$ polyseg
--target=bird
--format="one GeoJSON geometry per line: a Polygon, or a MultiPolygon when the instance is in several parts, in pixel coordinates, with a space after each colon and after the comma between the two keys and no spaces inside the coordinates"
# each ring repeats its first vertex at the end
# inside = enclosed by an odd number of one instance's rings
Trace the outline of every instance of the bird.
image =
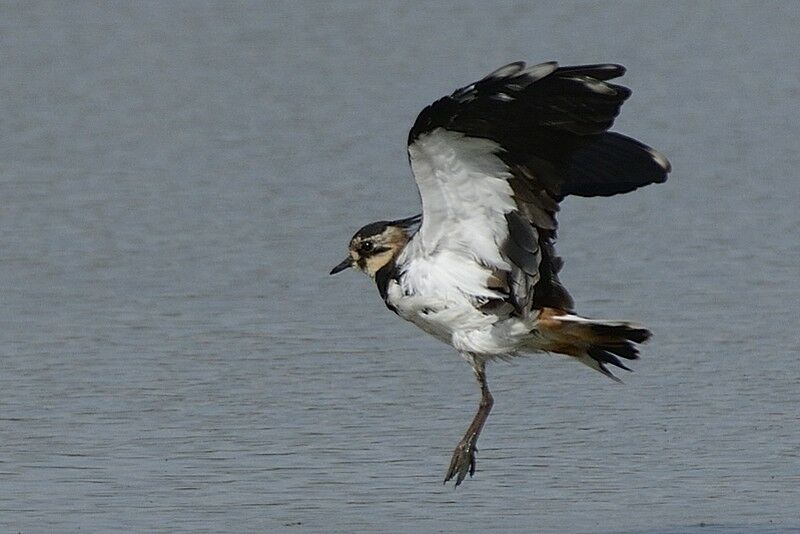
{"type": "Polygon", "coordinates": [[[388,309],[455,349],[470,365],[480,388],[480,402],[475,416],[453,453],[443,483],[454,480],[455,488],[476,471],[477,441],[494,403],[486,378],[486,362],[539,353],[563,354],[619,382],[608,366],[630,371],[625,362],[639,358],[638,346],[651,338],[651,331],[632,321],[591,319],[577,314],[573,298],[558,278],[564,261],[555,252],[559,203],[567,196],[591,197],[624,194],[647,185],[665,182],[672,166],[663,154],[637,140],[609,130],[632,90],[612,82],[626,72],[621,64],[561,66],[555,61],[528,66],[523,62],[510,63],[432,103],[420,112],[408,134],[407,154],[423,207],[420,215],[366,224],[351,237],[346,258],[329,272],[333,275],[351,267],[371,277],[388,309]]]}

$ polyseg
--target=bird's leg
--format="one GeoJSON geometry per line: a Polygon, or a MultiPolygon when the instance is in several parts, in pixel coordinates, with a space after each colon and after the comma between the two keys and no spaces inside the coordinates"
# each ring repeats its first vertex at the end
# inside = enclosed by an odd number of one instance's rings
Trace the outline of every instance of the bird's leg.
{"type": "Polygon", "coordinates": [[[455,486],[459,486],[468,473],[473,477],[476,462],[475,455],[477,450],[476,442],[493,406],[493,398],[488,388],[485,372],[485,361],[474,361],[473,370],[481,389],[481,399],[478,410],[464,436],[455,449],[445,478],[444,483],[455,477],[455,486]]]}

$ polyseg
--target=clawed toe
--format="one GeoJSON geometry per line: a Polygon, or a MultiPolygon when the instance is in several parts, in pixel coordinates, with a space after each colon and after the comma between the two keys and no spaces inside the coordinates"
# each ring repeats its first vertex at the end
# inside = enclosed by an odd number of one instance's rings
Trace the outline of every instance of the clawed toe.
{"type": "Polygon", "coordinates": [[[455,449],[446,475],[443,483],[446,483],[455,477],[455,487],[459,486],[466,477],[468,472],[471,478],[475,474],[476,461],[475,454],[477,450],[474,443],[464,442],[462,441],[455,449]]]}

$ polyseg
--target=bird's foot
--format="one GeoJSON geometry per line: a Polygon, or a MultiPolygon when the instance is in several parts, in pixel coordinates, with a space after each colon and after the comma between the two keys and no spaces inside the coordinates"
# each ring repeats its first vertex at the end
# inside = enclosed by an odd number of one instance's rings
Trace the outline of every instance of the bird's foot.
{"type": "Polygon", "coordinates": [[[477,435],[463,438],[455,449],[452,456],[449,468],[446,475],[443,483],[446,483],[455,477],[455,487],[459,486],[465,478],[468,472],[471,478],[475,474],[477,446],[476,448],[477,435]]]}

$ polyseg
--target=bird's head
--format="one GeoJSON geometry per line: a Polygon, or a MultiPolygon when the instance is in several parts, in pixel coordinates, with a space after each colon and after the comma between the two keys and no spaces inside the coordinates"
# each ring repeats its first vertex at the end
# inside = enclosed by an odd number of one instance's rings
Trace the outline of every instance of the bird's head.
{"type": "Polygon", "coordinates": [[[408,242],[419,226],[421,216],[417,216],[396,221],[381,221],[368,224],[357,231],[350,241],[348,249],[348,256],[330,271],[332,275],[351,267],[359,270],[373,278],[379,270],[395,259],[408,242]]]}

